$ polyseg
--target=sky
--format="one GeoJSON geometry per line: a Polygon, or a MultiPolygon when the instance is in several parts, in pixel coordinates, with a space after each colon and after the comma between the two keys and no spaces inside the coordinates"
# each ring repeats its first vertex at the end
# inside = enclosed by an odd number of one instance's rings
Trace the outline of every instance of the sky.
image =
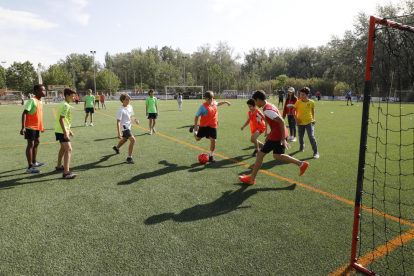
{"type": "Polygon", "coordinates": [[[234,49],[234,54],[240,54],[242,63],[244,54],[255,48],[298,48],[302,46],[316,47],[327,44],[333,35],[342,37],[345,31],[354,29],[353,24],[360,11],[373,16],[377,6],[391,3],[397,0],[349,0],[345,1],[323,0],[179,0],[24,0],[0,0],[0,61],[6,61],[6,69],[14,62],[31,62],[36,68],[39,63],[46,67],[56,63],[71,53],[88,54],[92,51],[96,51],[95,59],[103,64],[106,51],[112,55],[131,51],[136,48],[159,47],[168,46],[189,54],[196,52],[199,46],[209,44],[214,48],[219,41],[227,41],[228,45],[234,49]]]}

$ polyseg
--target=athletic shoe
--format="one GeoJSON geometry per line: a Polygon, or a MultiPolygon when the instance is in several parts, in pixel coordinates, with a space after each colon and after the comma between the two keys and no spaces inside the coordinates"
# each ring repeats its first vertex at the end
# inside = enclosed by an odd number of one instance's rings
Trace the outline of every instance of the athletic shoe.
{"type": "Polygon", "coordinates": [[[258,152],[258,151],[259,150],[255,149],[252,155],[252,157],[256,157],[258,152]]]}
{"type": "Polygon", "coordinates": [[[92,123],[91,121],[90,126],[93,126],[93,122],[92,123]]]}
{"type": "Polygon", "coordinates": [[[292,137],[294,138],[290,141],[295,142],[297,141],[296,137],[292,137]]]}
{"type": "Polygon", "coordinates": [[[38,167],[46,165],[44,164],[46,163],[37,162],[32,164],[33,167],[38,167]]]}
{"type": "Polygon", "coordinates": [[[299,176],[302,176],[305,172],[308,167],[309,163],[304,161],[302,166],[300,168],[300,172],[299,176]]]}
{"type": "Polygon", "coordinates": [[[64,170],[64,166],[63,165],[60,167],[55,167],[54,173],[55,172],[65,171],[64,170]]]}
{"type": "Polygon", "coordinates": [[[84,126],[88,126],[86,121],[84,124],[84,126]]]}
{"type": "Polygon", "coordinates": [[[252,181],[250,178],[250,176],[246,176],[244,173],[243,176],[238,176],[239,180],[244,183],[249,185],[253,185],[255,184],[255,180],[252,181]]]}
{"type": "Polygon", "coordinates": [[[304,152],[304,145],[301,145],[299,151],[300,152],[304,152]]]}
{"type": "Polygon", "coordinates": [[[290,135],[289,137],[285,139],[288,141],[291,141],[292,139],[292,137],[290,135]]]}
{"type": "Polygon", "coordinates": [[[216,161],[213,156],[209,156],[209,161],[208,162],[216,163],[216,161]]]}
{"type": "Polygon", "coordinates": [[[191,127],[190,127],[189,131],[191,134],[194,130],[194,126],[193,126],[191,127]]]}
{"type": "Polygon", "coordinates": [[[79,175],[75,174],[74,174],[69,171],[67,173],[63,173],[62,176],[63,179],[72,179],[76,177],[77,176],[79,175]]]}
{"type": "Polygon", "coordinates": [[[147,134],[152,135],[152,131],[151,131],[147,134]]]}
{"type": "Polygon", "coordinates": [[[112,147],[114,151],[118,154],[120,153],[119,149],[115,146],[112,147]]]}
{"type": "Polygon", "coordinates": [[[319,159],[319,153],[315,153],[313,156],[313,159],[319,159]]]}
{"type": "Polygon", "coordinates": [[[154,133],[156,133],[156,131],[154,127],[152,127],[153,134],[154,133]]]}
{"type": "Polygon", "coordinates": [[[28,174],[32,174],[38,173],[42,172],[34,167],[30,167],[28,169],[27,167],[26,173],[28,174]]]}
{"type": "Polygon", "coordinates": [[[131,157],[129,157],[126,159],[126,163],[130,164],[134,164],[135,163],[131,157]]]}

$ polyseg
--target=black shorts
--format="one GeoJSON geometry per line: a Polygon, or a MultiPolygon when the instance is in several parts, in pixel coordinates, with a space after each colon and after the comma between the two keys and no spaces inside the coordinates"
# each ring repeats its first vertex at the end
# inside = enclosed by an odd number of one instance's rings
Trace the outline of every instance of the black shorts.
{"type": "Polygon", "coordinates": [[[60,143],[67,142],[71,142],[70,138],[69,140],[67,140],[64,138],[64,134],[62,133],[55,133],[56,139],[56,141],[59,141],[60,143]]]}
{"type": "Polygon", "coordinates": [[[157,113],[148,113],[147,118],[148,119],[157,119],[157,113]]]}
{"type": "Polygon", "coordinates": [[[279,103],[282,102],[283,104],[283,98],[280,98],[279,96],[279,103]]]}
{"type": "Polygon", "coordinates": [[[273,150],[273,154],[285,154],[285,146],[283,145],[281,145],[280,141],[277,141],[267,140],[261,150],[262,152],[267,154],[268,153],[273,150]]]}
{"type": "Polygon", "coordinates": [[[352,97],[347,97],[345,98],[350,100],[351,98],[352,97]]]}
{"type": "Polygon", "coordinates": [[[99,103],[99,100],[95,100],[95,103],[99,103]]]}
{"type": "Polygon", "coordinates": [[[123,133],[122,136],[122,137],[127,139],[132,136],[134,135],[132,134],[130,129],[126,129],[128,130],[125,130],[121,133],[123,133]]]}
{"type": "Polygon", "coordinates": [[[35,130],[26,128],[25,135],[25,139],[30,140],[35,140],[35,139],[40,137],[40,132],[39,130],[35,130]]]}
{"type": "Polygon", "coordinates": [[[217,129],[206,126],[207,127],[203,127],[199,128],[197,135],[197,137],[202,138],[204,137],[209,138],[217,139],[217,129]]]}
{"type": "Polygon", "coordinates": [[[94,112],[94,108],[85,108],[85,113],[89,113],[93,114],[94,112]]]}

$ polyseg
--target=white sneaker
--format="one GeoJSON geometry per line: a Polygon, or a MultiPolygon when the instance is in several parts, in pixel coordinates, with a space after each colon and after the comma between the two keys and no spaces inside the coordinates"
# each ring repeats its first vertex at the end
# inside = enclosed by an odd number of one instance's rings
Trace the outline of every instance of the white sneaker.
{"type": "Polygon", "coordinates": [[[93,122],[92,123],[91,121],[90,126],[93,126],[93,122]]]}
{"type": "Polygon", "coordinates": [[[289,137],[285,139],[288,141],[292,140],[291,139],[291,136],[290,135],[289,137]]]}
{"type": "Polygon", "coordinates": [[[313,159],[319,159],[319,153],[315,153],[313,157],[313,159]]]}
{"type": "Polygon", "coordinates": [[[39,173],[42,171],[40,171],[34,167],[30,167],[32,168],[27,168],[26,173],[29,174],[39,173]]]}
{"type": "Polygon", "coordinates": [[[156,133],[156,131],[154,127],[152,127],[153,134],[154,133],[156,133]]]}
{"type": "Polygon", "coordinates": [[[292,140],[290,141],[295,142],[297,141],[296,137],[292,137],[292,140]]]}
{"type": "Polygon", "coordinates": [[[88,126],[86,122],[85,121],[84,126],[88,126]]]}
{"type": "Polygon", "coordinates": [[[152,131],[151,131],[147,134],[152,135],[152,131]]]}

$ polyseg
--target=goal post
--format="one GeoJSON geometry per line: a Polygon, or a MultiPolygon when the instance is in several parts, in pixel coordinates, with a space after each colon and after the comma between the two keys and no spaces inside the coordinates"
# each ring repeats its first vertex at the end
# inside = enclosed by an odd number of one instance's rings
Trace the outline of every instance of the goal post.
{"type": "Polygon", "coordinates": [[[21,104],[23,99],[22,96],[22,92],[20,91],[4,91],[4,93],[2,97],[0,97],[1,99],[6,105],[11,104],[21,104]]]}
{"type": "Polygon", "coordinates": [[[414,115],[412,109],[408,104],[404,105],[402,99],[407,97],[397,91],[411,91],[414,79],[414,65],[412,61],[414,57],[414,28],[388,19],[371,16],[370,20],[365,71],[364,93],[358,167],[352,236],[351,255],[350,266],[368,275],[408,275],[414,271],[414,227],[414,205],[411,200],[414,196],[414,175],[413,171],[414,157],[414,128],[410,120],[414,115]],[[389,91],[394,87],[396,92],[391,100],[389,91]],[[397,77],[398,83],[392,82],[397,77]],[[395,71],[398,76],[394,76],[395,71]]]}
{"type": "MultiPolygon", "coordinates": [[[[168,90],[170,89],[177,90],[177,88],[183,88],[185,90],[187,88],[192,88],[190,92],[195,92],[197,93],[200,89],[201,91],[201,100],[203,97],[204,92],[203,91],[204,87],[202,86],[190,86],[172,85],[167,85],[169,86],[165,86],[165,100],[169,99],[168,98],[168,90]]],[[[187,91],[182,91],[185,92],[189,92],[187,91]]],[[[174,99],[174,97],[171,98],[174,99]]]]}

